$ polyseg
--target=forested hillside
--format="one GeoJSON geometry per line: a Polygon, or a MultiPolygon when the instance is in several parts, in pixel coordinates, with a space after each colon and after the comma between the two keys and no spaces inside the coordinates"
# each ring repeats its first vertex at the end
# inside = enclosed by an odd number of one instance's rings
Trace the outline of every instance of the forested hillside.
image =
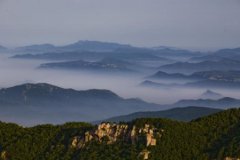
{"type": "Polygon", "coordinates": [[[4,123],[0,123],[0,141],[1,159],[23,160],[42,159],[54,160],[58,159],[69,160],[75,159],[86,160],[129,160],[144,159],[142,152],[148,152],[148,159],[153,160],[178,160],[183,159],[188,160],[223,159],[227,157],[235,158],[240,157],[240,109],[232,109],[220,112],[213,115],[197,119],[190,122],[186,122],[174,121],[166,119],[137,119],[128,123],[113,124],[103,123],[111,131],[116,128],[113,135],[99,125],[98,127],[85,123],[68,123],[56,126],[50,125],[41,125],[29,128],[25,128],[14,124],[4,123]],[[152,142],[148,144],[149,134],[152,135],[152,142]],[[148,129],[145,133],[146,125],[148,129]],[[118,130],[120,134],[116,134],[118,130]],[[135,139],[133,142],[133,136],[135,139]]]}

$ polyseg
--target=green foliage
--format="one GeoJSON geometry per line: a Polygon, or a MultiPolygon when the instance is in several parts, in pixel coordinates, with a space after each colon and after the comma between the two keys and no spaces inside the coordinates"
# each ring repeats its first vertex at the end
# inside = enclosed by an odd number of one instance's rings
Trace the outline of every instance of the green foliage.
{"type": "MultiPolygon", "coordinates": [[[[29,128],[24,128],[14,124],[0,122],[0,152],[6,151],[8,153],[9,159],[16,160],[89,160],[133,160],[142,159],[138,154],[145,148],[144,143],[138,143],[134,145],[129,142],[118,141],[112,144],[107,144],[106,141],[101,142],[93,141],[87,143],[85,147],[81,149],[71,148],[71,142],[74,136],[82,135],[87,131],[91,130],[95,127],[87,123],[78,123],[74,122],[56,126],[50,125],[41,125],[29,128]]],[[[129,123],[130,126],[143,127],[146,123],[151,124],[159,130],[159,131],[163,129],[162,136],[157,137],[157,145],[148,147],[146,148],[150,151],[149,160],[177,160],[181,159],[192,160],[222,159],[227,156],[234,157],[240,157],[240,109],[231,109],[206,117],[189,122],[182,122],[165,119],[159,119],[147,118],[137,119],[129,123]]],[[[139,136],[140,141],[144,141],[140,134],[139,136]]]]}

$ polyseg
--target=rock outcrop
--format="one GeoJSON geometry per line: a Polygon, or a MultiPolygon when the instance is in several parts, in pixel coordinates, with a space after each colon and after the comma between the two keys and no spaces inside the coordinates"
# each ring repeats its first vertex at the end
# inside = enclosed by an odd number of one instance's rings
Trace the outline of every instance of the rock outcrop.
{"type": "Polygon", "coordinates": [[[77,136],[73,138],[71,146],[74,148],[79,148],[84,147],[86,143],[92,140],[95,140],[100,142],[104,141],[103,140],[104,137],[108,144],[111,144],[119,140],[130,142],[133,144],[137,143],[139,141],[139,137],[137,136],[141,135],[145,137],[145,143],[146,147],[151,146],[155,146],[157,143],[157,137],[161,137],[161,132],[163,132],[163,130],[159,131],[157,131],[157,129],[152,126],[148,124],[145,124],[145,126],[141,128],[137,128],[136,126],[129,127],[129,125],[125,124],[120,124],[102,123],[94,130],[85,132],[85,134],[81,136],[77,136]]]}
{"type": "MultiPolygon", "coordinates": [[[[73,148],[80,149],[86,146],[88,142],[92,141],[93,140],[100,142],[100,143],[104,141],[108,144],[112,144],[116,142],[117,141],[124,141],[124,142],[133,144],[142,143],[147,147],[149,146],[153,146],[157,145],[157,139],[160,138],[164,130],[159,130],[154,127],[154,126],[147,124],[144,125],[144,127],[136,127],[135,125],[131,126],[127,124],[103,123],[99,124],[94,130],[88,131],[83,135],[73,137],[71,144],[72,149],[73,148]]],[[[143,157],[144,160],[148,159],[150,153],[151,152],[146,149],[141,152],[140,153],[139,155],[143,157]]]]}
{"type": "Polygon", "coordinates": [[[9,153],[8,155],[7,151],[2,151],[1,154],[1,159],[4,160],[8,160],[9,158],[9,153]]]}
{"type": "Polygon", "coordinates": [[[139,156],[143,157],[143,160],[145,160],[149,159],[149,157],[150,151],[149,151],[146,149],[143,150],[143,151],[139,153],[139,156]]]}

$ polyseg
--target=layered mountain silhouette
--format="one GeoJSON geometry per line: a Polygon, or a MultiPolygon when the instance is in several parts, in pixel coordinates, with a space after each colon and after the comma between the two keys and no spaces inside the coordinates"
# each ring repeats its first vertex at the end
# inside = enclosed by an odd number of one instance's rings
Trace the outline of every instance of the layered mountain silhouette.
{"type": "Polygon", "coordinates": [[[180,108],[175,108],[167,110],[159,111],[155,111],[139,112],[133,113],[131,114],[118,116],[110,118],[101,121],[112,122],[126,122],[131,121],[135,119],[144,118],[165,118],[182,121],[190,121],[198,118],[216,113],[221,111],[221,109],[217,109],[204,107],[184,107],[180,108]]]}
{"type": "Polygon", "coordinates": [[[46,44],[33,45],[18,47],[13,50],[16,52],[26,52],[28,53],[31,52],[29,53],[34,52],[40,52],[53,51],[57,49],[57,47],[51,44],[46,43],[46,44]]]}
{"type": "Polygon", "coordinates": [[[115,115],[125,114],[140,111],[157,110],[162,109],[160,105],[145,102],[139,99],[124,99],[120,97],[114,93],[108,90],[98,90],[96,89],[83,91],[79,91],[71,89],[66,89],[44,83],[40,83],[36,84],[25,84],[8,88],[0,89],[0,108],[2,109],[1,116],[1,120],[16,121],[20,123],[24,123],[29,124],[48,122],[55,123],[60,123],[68,121],[74,121],[78,120],[87,121],[91,121],[95,120],[102,119],[115,115]]]}
{"type": "Polygon", "coordinates": [[[183,84],[177,83],[165,83],[157,82],[149,80],[146,80],[142,82],[138,85],[145,87],[150,87],[158,89],[159,88],[171,88],[175,87],[180,88],[187,88],[185,87],[193,88],[197,88],[214,89],[218,88],[229,89],[239,89],[240,87],[240,82],[232,82],[216,80],[202,80],[190,82],[187,82],[183,84]]]}
{"type": "Polygon", "coordinates": [[[212,108],[220,108],[224,109],[229,108],[238,108],[240,105],[240,100],[238,99],[228,97],[224,97],[216,100],[212,99],[195,99],[197,100],[191,99],[181,100],[175,103],[176,104],[169,105],[172,107],[177,107],[194,106],[210,107],[212,108]]]}
{"type": "Polygon", "coordinates": [[[162,58],[154,55],[150,53],[133,52],[129,53],[130,52],[116,51],[103,52],[89,51],[68,51],[64,52],[53,52],[38,54],[22,54],[13,56],[13,58],[35,59],[57,60],[70,60],[83,59],[98,60],[109,57],[114,57],[115,59],[134,60],[132,61],[140,60],[144,60],[167,61],[171,61],[164,58],[162,58]]]}
{"type": "Polygon", "coordinates": [[[25,53],[23,52],[32,53],[37,52],[37,53],[41,52],[52,51],[60,52],[65,51],[77,51],[75,50],[82,51],[111,51],[120,48],[127,48],[132,47],[132,46],[124,44],[115,43],[111,42],[90,41],[86,40],[85,41],[81,40],[80,41],[67,45],[61,46],[57,46],[50,44],[36,44],[27,46],[19,47],[15,48],[14,51],[16,52],[20,52],[25,53]]]}
{"type": "Polygon", "coordinates": [[[190,61],[200,62],[203,61],[209,61],[207,60],[213,61],[217,61],[227,59],[236,60],[240,60],[240,48],[235,48],[233,49],[222,49],[213,53],[207,55],[194,57],[191,58],[190,61]]]}
{"type": "Polygon", "coordinates": [[[184,62],[179,62],[171,64],[164,65],[159,67],[158,69],[165,72],[174,73],[185,73],[190,74],[195,72],[204,71],[220,70],[222,71],[235,70],[239,70],[240,66],[240,61],[236,60],[235,60],[223,59],[225,60],[215,61],[205,61],[196,63],[184,62]]]}
{"type": "Polygon", "coordinates": [[[44,83],[39,83],[35,84],[25,84],[7,88],[0,89],[0,107],[2,111],[0,112],[1,120],[16,122],[27,125],[42,123],[62,123],[68,121],[93,121],[101,119],[105,119],[110,117],[128,114],[141,111],[158,111],[169,108],[193,106],[221,108],[228,108],[240,106],[240,100],[232,98],[224,98],[216,100],[207,99],[189,100],[182,100],[174,104],[162,105],[145,102],[139,99],[125,99],[108,90],[98,90],[96,89],[81,91],[70,89],[66,89],[44,83]]]}
{"type": "Polygon", "coordinates": [[[92,41],[84,40],[86,41],[81,40],[75,43],[64,46],[60,46],[59,48],[69,50],[80,50],[97,51],[111,51],[122,48],[129,48],[133,47],[131,45],[115,43],[111,42],[104,42],[96,41],[92,41]]]}
{"type": "Polygon", "coordinates": [[[180,73],[168,73],[161,71],[159,71],[152,75],[146,78],[153,79],[180,79],[197,80],[215,80],[229,82],[235,82],[240,81],[240,71],[236,70],[220,71],[222,70],[210,70],[212,71],[207,71],[195,72],[192,74],[188,75],[180,73]]]}
{"type": "Polygon", "coordinates": [[[105,58],[105,59],[98,61],[92,62],[80,60],[74,61],[58,62],[41,64],[39,67],[39,68],[46,69],[61,69],[80,70],[84,70],[96,72],[98,71],[109,72],[115,72],[113,73],[120,72],[131,73],[136,72],[138,72],[133,69],[137,67],[136,65],[125,61],[112,58],[105,58]]]}
{"type": "Polygon", "coordinates": [[[184,74],[180,73],[167,73],[162,71],[158,71],[158,72],[152,75],[145,78],[146,80],[140,84],[143,86],[160,87],[195,87],[216,88],[232,88],[232,89],[240,87],[240,71],[236,70],[220,71],[222,70],[214,70],[210,71],[207,71],[195,72],[189,75],[184,74]],[[174,83],[167,83],[167,84],[160,82],[155,81],[158,80],[174,80],[174,83]]]}

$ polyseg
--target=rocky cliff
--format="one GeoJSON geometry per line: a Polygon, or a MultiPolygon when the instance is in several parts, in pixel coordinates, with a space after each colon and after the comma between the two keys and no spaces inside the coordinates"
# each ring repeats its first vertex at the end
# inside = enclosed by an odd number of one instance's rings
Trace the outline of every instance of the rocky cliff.
{"type": "Polygon", "coordinates": [[[85,132],[84,135],[81,135],[73,137],[71,144],[71,148],[81,149],[86,146],[88,142],[93,141],[103,142],[104,141],[108,143],[106,144],[112,144],[118,141],[123,141],[127,143],[135,144],[139,144],[140,143],[145,145],[146,149],[139,153],[139,156],[143,157],[144,160],[148,159],[148,155],[151,153],[147,149],[147,147],[152,146],[156,146],[157,142],[157,139],[161,138],[162,134],[165,131],[161,129],[160,130],[155,128],[154,126],[147,124],[144,125],[144,127],[136,127],[135,125],[131,126],[127,124],[104,123],[101,123],[94,129],[90,131],[85,132]]]}

